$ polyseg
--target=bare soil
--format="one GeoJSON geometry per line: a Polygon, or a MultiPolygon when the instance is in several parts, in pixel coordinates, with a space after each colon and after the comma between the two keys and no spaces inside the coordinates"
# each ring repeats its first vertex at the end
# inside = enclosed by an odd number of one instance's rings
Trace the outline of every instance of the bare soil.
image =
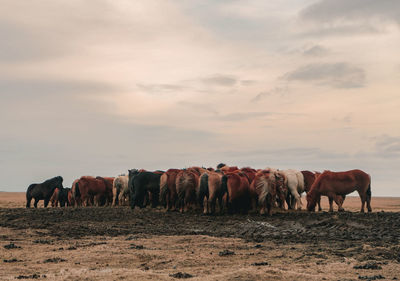
{"type": "MultiPolygon", "coordinates": [[[[127,207],[51,208],[25,209],[23,197],[19,194],[0,193],[0,280],[32,279],[39,280],[175,280],[179,279],[198,280],[376,280],[383,277],[387,280],[395,280],[400,277],[400,198],[373,198],[372,205],[374,212],[369,214],[356,212],[330,213],[326,212],[314,213],[292,211],[275,213],[272,217],[261,216],[256,214],[203,216],[198,211],[181,214],[176,212],[166,213],[161,209],[131,209],[127,207]]],[[[348,197],[344,206],[347,210],[359,210],[360,198],[348,197]]],[[[326,202],[323,208],[327,211],[326,202]]]]}

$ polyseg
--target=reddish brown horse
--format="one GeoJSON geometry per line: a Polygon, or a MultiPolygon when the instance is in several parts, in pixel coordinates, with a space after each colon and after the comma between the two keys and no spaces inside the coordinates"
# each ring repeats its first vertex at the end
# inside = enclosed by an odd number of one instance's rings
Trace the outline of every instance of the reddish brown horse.
{"type": "Polygon", "coordinates": [[[106,206],[112,205],[113,197],[113,185],[114,177],[99,177],[99,176],[95,178],[103,181],[106,187],[106,190],[104,194],[100,194],[96,196],[97,205],[99,206],[108,205],[106,206]]]}
{"type": "Polygon", "coordinates": [[[56,188],[53,193],[53,194],[50,199],[51,206],[54,207],[58,207],[58,194],[60,189],[58,188],[56,188]]]}
{"type": "Polygon", "coordinates": [[[179,172],[176,177],[176,187],[178,198],[178,207],[181,212],[187,211],[191,206],[194,206],[196,199],[196,190],[198,186],[199,179],[199,175],[195,169],[187,169],[179,172]]]}
{"type": "Polygon", "coordinates": [[[176,179],[177,174],[182,170],[178,169],[169,169],[161,176],[160,181],[160,200],[161,204],[165,207],[167,211],[175,209],[176,205],[177,198],[176,179]]]}
{"type": "Polygon", "coordinates": [[[208,171],[208,172],[202,174],[200,178],[200,183],[199,187],[197,191],[197,196],[200,206],[203,206],[203,214],[214,214],[215,212],[217,198],[218,200],[220,213],[224,212],[223,211],[223,197],[225,194],[225,190],[222,188],[221,181],[223,175],[219,172],[208,171]]]}
{"type": "MultiPolygon", "coordinates": [[[[307,194],[310,190],[312,185],[316,179],[320,174],[321,173],[314,173],[310,171],[305,170],[300,172],[303,174],[304,180],[304,189],[307,194]]],[[[318,208],[319,212],[320,211],[322,210],[320,200],[320,196],[317,200],[318,208]]]]}
{"type": "Polygon", "coordinates": [[[250,186],[249,181],[246,175],[239,171],[234,172],[229,172],[225,174],[222,178],[221,183],[223,189],[227,194],[226,199],[226,203],[229,214],[230,213],[238,212],[247,213],[249,209],[250,205],[250,186]]]}
{"type": "Polygon", "coordinates": [[[219,169],[225,174],[226,173],[235,172],[233,171],[237,171],[240,169],[236,166],[224,166],[219,169]]]}
{"type": "Polygon", "coordinates": [[[78,185],[77,184],[79,181],[79,179],[77,179],[72,183],[71,192],[71,206],[75,206],[78,207],[82,206],[82,201],[81,196],[78,185]]]}
{"type": "Polygon", "coordinates": [[[325,171],[316,179],[307,195],[307,208],[310,212],[314,210],[318,199],[321,195],[328,196],[330,207],[329,211],[333,212],[333,201],[335,201],[338,206],[338,211],[344,211],[342,206],[343,202],[343,196],[344,196],[354,191],[358,191],[362,203],[361,208],[361,212],[364,212],[365,201],[367,204],[368,213],[372,211],[370,204],[371,198],[371,179],[369,175],[361,170],[355,169],[357,170],[353,170],[342,172],[337,172],[325,171]]]}
{"type": "MultiPolygon", "coordinates": [[[[107,186],[107,180],[100,177],[96,178],[89,176],[82,176],[79,180],[75,185],[77,190],[75,192],[80,194],[80,198],[83,204],[87,206],[92,204],[93,198],[102,199],[100,198],[105,198],[106,200],[111,198],[110,202],[112,202],[112,185],[111,183],[111,187],[107,186]]],[[[99,199],[96,203],[102,203],[99,199]]]]}

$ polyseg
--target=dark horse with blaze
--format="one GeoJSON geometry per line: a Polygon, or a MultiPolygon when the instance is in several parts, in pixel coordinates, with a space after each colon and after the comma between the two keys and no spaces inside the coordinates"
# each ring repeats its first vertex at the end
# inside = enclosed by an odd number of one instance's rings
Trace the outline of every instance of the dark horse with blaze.
{"type": "Polygon", "coordinates": [[[342,206],[344,196],[354,191],[358,191],[362,203],[361,208],[361,212],[364,212],[365,201],[367,204],[368,213],[372,211],[370,204],[371,198],[371,179],[369,175],[363,171],[359,169],[342,172],[338,172],[324,171],[313,183],[310,190],[307,195],[307,209],[310,211],[314,211],[317,202],[321,195],[329,197],[330,211],[331,213],[333,210],[333,201],[335,201],[338,206],[338,211],[344,211],[342,206]]]}
{"type": "Polygon", "coordinates": [[[37,208],[37,204],[39,200],[44,200],[44,207],[47,207],[48,204],[52,195],[53,195],[55,189],[58,188],[63,188],[62,181],[63,183],[63,178],[60,176],[59,176],[49,179],[42,183],[38,184],[31,184],[28,188],[26,194],[27,203],[26,204],[26,208],[29,208],[32,198],[35,198],[34,207],[37,208]]]}

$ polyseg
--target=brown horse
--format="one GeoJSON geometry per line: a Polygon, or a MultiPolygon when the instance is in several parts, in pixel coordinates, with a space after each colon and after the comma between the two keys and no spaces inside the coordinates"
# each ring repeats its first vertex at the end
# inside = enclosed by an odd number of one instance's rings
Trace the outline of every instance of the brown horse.
{"type": "Polygon", "coordinates": [[[187,169],[179,172],[176,177],[176,187],[178,198],[178,207],[181,213],[188,210],[190,206],[194,205],[196,200],[196,190],[198,186],[199,180],[199,176],[194,169],[187,169]]]}
{"type": "Polygon", "coordinates": [[[53,193],[53,194],[50,199],[51,206],[54,207],[58,207],[58,194],[60,189],[58,188],[56,188],[53,193]]]}
{"type": "MultiPolygon", "coordinates": [[[[265,172],[258,172],[255,177],[250,186],[251,190],[256,193],[259,205],[260,205],[260,214],[265,214],[267,208],[267,213],[272,216],[272,207],[274,206],[277,194],[276,187],[275,173],[265,172]]],[[[254,207],[254,196],[253,199],[253,209],[254,207]]]]}
{"type": "Polygon", "coordinates": [[[106,192],[102,195],[97,195],[96,198],[97,204],[98,206],[102,206],[104,205],[108,206],[112,205],[113,197],[113,187],[114,177],[99,177],[99,176],[95,178],[103,181],[106,187],[106,192]]]}
{"type": "Polygon", "coordinates": [[[78,185],[77,184],[79,181],[79,179],[77,179],[72,183],[71,192],[71,206],[75,206],[78,207],[82,206],[82,201],[81,196],[78,185]]]}
{"type": "Polygon", "coordinates": [[[225,191],[222,187],[221,182],[222,177],[222,173],[218,172],[209,171],[201,175],[200,180],[199,187],[197,191],[197,196],[199,204],[203,207],[203,214],[214,214],[215,212],[217,198],[218,200],[220,213],[224,212],[223,211],[223,196],[225,195],[225,191]]]}
{"type": "Polygon", "coordinates": [[[110,189],[107,185],[108,181],[100,177],[96,178],[89,176],[82,176],[76,184],[76,194],[79,190],[81,202],[87,206],[93,204],[93,198],[98,199],[97,204],[101,203],[102,198],[110,198],[112,203],[112,184],[110,189]]]}
{"type": "MultiPolygon", "coordinates": [[[[307,194],[310,190],[312,185],[316,179],[320,174],[321,173],[316,173],[309,171],[305,170],[300,172],[303,174],[304,180],[304,190],[307,194]]],[[[317,200],[318,208],[319,211],[322,211],[320,200],[320,196],[317,200]]]]}
{"type": "Polygon", "coordinates": [[[175,209],[176,205],[177,197],[176,182],[176,178],[177,174],[182,170],[178,169],[169,169],[161,176],[160,181],[160,201],[162,205],[166,208],[166,211],[173,210],[175,209]]]}
{"type": "Polygon", "coordinates": [[[224,175],[221,180],[222,188],[227,193],[226,200],[226,205],[229,213],[239,212],[246,213],[248,212],[250,205],[250,186],[249,181],[246,175],[239,171],[234,172],[229,172],[224,175]]]}
{"type": "Polygon", "coordinates": [[[337,172],[325,171],[316,179],[307,195],[307,209],[312,212],[315,208],[316,202],[321,195],[328,196],[330,207],[329,211],[333,212],[333,201],[335,201],[338,206],[338,211],[344,211],[342,206],[343,202],[343,196],[357,190],[359,194],[362,203],[361,208],[361,212],[364,212],[365,201],[367,204],[368,213],[372,211],[370,204],[371,196],[371,179],[369,175],[363,171],[359,169],[342,172],[337,172]]]}
{"type": "Polygon", "coordinates": [[[236,166],[224,166],[220,168],[220,169],[224,174],[237,171],[240,169],[236,166]]]}

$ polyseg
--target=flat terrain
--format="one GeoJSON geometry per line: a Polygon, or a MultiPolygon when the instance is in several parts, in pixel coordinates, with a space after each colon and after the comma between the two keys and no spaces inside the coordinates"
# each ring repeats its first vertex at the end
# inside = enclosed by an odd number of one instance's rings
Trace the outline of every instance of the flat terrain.
{"type": "MultiPolygon", "coordinates": [[[[161,209],[136,209],[132,211],[128,207],[50,208],[24,209],[24,193],[0,193],[0,280],[30,279],[47,280],[173,280],[190,276],[189,280],[377,280],[384,277],[388,281],[400,277],[400,198],[372,198],[373,214],[359,214],[360,201],[358,197],[347,197],[343,208],[353,212],[333,213],[322,212],[314,213],[289,211],[275,213],[271,218],[255,214],[204,216],[197,212],[182,214],[174,212],[166,213],[161,209]]],[[[323,208],[327,211],[327,201],[324,197],[323,208]]]]}

